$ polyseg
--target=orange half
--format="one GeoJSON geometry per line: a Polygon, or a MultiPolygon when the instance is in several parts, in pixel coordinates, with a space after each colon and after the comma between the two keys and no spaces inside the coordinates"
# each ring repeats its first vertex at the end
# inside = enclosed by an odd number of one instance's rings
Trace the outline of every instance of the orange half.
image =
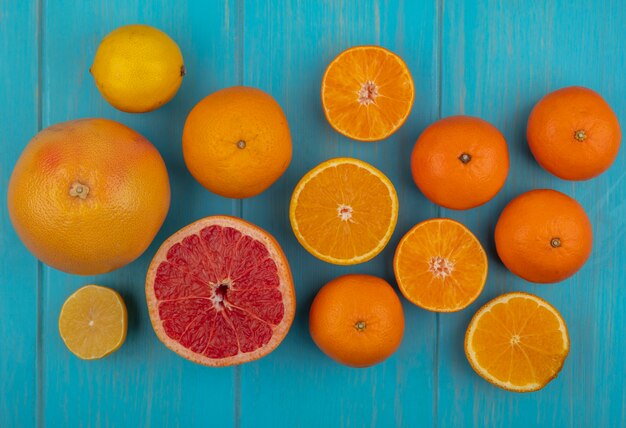
{"type": "Polygon", "coordinates": [[[499,296],[482,307],[473,317],[468,327],[465,339],[465,353],[473,369],[482,377],[493,384],[507,390],[519,392],[527,392],[539,390],[545,386],[558,375],[569,352],[569,337],[565,322],[557,310],[543,299],[531,294],[519,292],[514,292],[499,296]]]}
{"type": "Polygon", "coordinates": [[[401,240],[396,250],[394,261],[394,272],[400,290],[409,301],[427,310],[438,312],[453,312],[466,308],[479,296],[483,289],[487,277],[488,263],[486,254],[477,238],[462,224],[450,219],[438,218],[424,221],[413,227],[401,240]]]}
{"type": "Polygon", "coordinates": [[[330,263],[341,265],[350,265],[365,262],[376,256],[387,244],[395,228],[398,214],[398,198],[393,184],[383,173],[367,163],[353,158],[335,158],[322,163],[307,173],[300,181],[293,192],[290,207],[290,220],[295,236],[304,248],[317,258],[330,263]]]}
{"type": "Polygon", "coordinates": [[[323,108],[328,121],[335,130],[350,138],[361,141],[377,141],[388,137],[401,127],[410,113],[414,100],[414,84],[406,64],[399,56],[384,48],[376,46],[358,46],[343,51],[329,64],[323,78],[321,92],[323,108]]]}

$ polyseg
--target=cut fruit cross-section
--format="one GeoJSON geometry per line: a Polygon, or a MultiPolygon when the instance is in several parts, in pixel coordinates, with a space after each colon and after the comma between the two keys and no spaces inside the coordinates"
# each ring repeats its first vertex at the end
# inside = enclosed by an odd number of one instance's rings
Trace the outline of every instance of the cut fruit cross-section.
{"type": "Polygon", "coordinates": [[[295,297],[292,278],[287,261],[279,245],[271,235],[254,225],[237,218],[225,216],[214,216],[202,219],[185,227],[170,237],[159,249],[150,266],[146,281],[146,295],[151,320],[157,336],[170,349],[191,361],[210,366],[224,366],[238,364],[258,359],[274,350],[286,336],[294,317],[295,309],[295,297]]]}
{"type": "Polygon", "coordinates": [[[127,311],[123,299],[116,291],[109,288],[96,285],[86,285],[75,292],[63,304],[58,320],[59,332],[65,344],[71,352],[81,359],[90,360],[103,358],[120,348],[125,340],[127,332],[127,311]]]}
{"type": "Polygon", "coordinates": [[[324,112],[331,126],[338,132],[352,139],[363,141],[377,141],[388,137],[401,127],[410,113],[414,99],[414,86],[412,78],[404,61],[394,53],[384,48],[376,46],[358,46],[346,50],[338,55],[329,65],[323,77],[321,95],[324,112]]]}
{"type": "Polygon", "coordinates": [[[461,310],[470,305],[482,292],[487,277],[488,265],[487,256],[479,241],[465,226],[451,219],[439,218],[424,221],[413,227],[401,240],[396,250],[394,261],[394,270],[399,289],[409,301],[427,310],[439,312],[452,312],[461,310]]]}
{"type": "Polygon", "coordinates": [[[535,391],[544,387],[558,375],[569,352],[569,337],[565,322],[557,310],[543,299],[531,294],[519,292],[513,292],[499,296],[482,307],[472,318],[465,337],[465,353],[472,367],[478,374],[491,383],[504,389],[519,392],[535,391]]]}
{"type": "Polygon", "coordinates": [[[398,201],[396,192],[392,183],[383,173],[367,163],[353,158],[337,158],[323,162],[305,175],[297,185],[293,193],[290,206],[290,220],[295,236],[305,249],[320,260],[339,265],[349,265],[361,263],[373,258],[383,249],[390,239],[396,225],[398,213],[398,201]]]}

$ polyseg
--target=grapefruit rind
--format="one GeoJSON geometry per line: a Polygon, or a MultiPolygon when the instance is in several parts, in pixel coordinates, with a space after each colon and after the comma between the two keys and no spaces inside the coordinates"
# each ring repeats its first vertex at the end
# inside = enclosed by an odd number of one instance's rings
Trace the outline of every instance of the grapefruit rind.
{"type": "Polygon", "coordinates": [[[157,252],[149,267],[145,286],[148,309],[151,322],[157,336],[165,346],[179,355],[193,362],[208,366],[216,367],[236,365],[256,360],[270,353],[277,348],[287,334],[295,316],[295,294],[291,272],[286,257],[277,241],[267,232],[255,225],[239,218],[223,215],[225,216],[212,216],[201,219],[181,229],[168,238],[161,246],[157,252]],[[211,358],[191,350],[185,347],[177,341],[169,337],[165,331],[158,309],[159,302],[155,294],[154,285],[158,266],[167,259],[168,250],[175,244],[182,241],[185,237],[197,234],[203,229],[214,225],[225,227],[232,227],[241,233],[261,242],[266,248],[276,265],[280,281],[279,290],[282,296],[284,308],[284,315],[279,324],[273,328],[272,336],[269,342],[253,351],[244,353],[240,352],[233,356],[222,358],[211,358]]]}
{"type": "Polygon", "coordinates": [[[472,318],[466,332],[464,344],[465,352],[468,361],[475,372],[492,384],[506,390],[514,392],[534,392],[543,388],[551,381],[557,377],[560,372],[569,353],[570,343],[568,331],[565,322],[557,309],[543,299],[533,294],[522,292],[510,292],[497,297],[480,308],[472,318]],[[472,345],[472,339],[477,327],[478,322],[483,315],[491,310],[491,308],[498,304],[506,303],[513,298],[522,298],[531,300],[546,309],[555,316],[559,324],[564,346],[564,350],[560,364],[558,368],[552,376],[544,384],[534,382],[523,385],[517,385],[497,379],[477,363],[475,355],[472,345]]]}
{"type": "Polygon", "coordinates": [[[391,238],[397,223],[399,204],[397,194],[394,186],[390,179],[378,169],[367,163],[354,158],[343,157],[330,159],[318,165],[303,176],[296,186],[291,199],[289,215],[291,224],[294,234],[299,242],[307,251],[320,260],[337,265],[351,265],[363,263],[372,259],[380,253],[385,247],[391,238]],[[375,247],[366,253],[360,255],[349,259],[343,259],[334,257],[320,252],[314,247],[308,243],[306,239],[302,234],[299,228],[296,216],[296,211],[299,196],[307,183],[316,176],[329,168],[339,166],[345,164],[351,164],[364,169],[379,179],[388,189],[392,207],[391,208],[392,217],[390,218],[388,231],[375,247]]]}

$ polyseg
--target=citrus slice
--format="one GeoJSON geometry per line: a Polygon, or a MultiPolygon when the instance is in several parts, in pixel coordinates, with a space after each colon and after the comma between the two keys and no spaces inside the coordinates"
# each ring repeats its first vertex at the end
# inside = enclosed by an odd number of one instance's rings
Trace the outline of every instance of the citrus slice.
{"type": "Polygon", "coordinates": [[[393,184],[383,173],[367,163],[353,158],[335,158],[322,163],[307,173],[297,185],[293,193],[290,206],[290,220],[295,236],[305,249],[320,260],[339,265],[351,265],[368,261],[380,253],[390,239],[396,225],[398,213],[398,198],[393,184]]]}
{"type": "Polygon", "coordinates": [[[487,277],[488,265],[486,253],[477,238],[462,224],[451,219],[437,218],[424,221],[413,227],[401,240],[397,247],[394,259],[394,272],[400,290],[407,299],[416,305],[428,310],[438,312],[452,312],[462,310],[475,301],[482,291],[487,277]]]}
{"type": "Polygon", "coordinates": [[[63,304],[58,321],[60,335],[68,349],[78,357],[87,360],[99,359],[108,355],[120,348],[125,341],[127,330],[127,311],[122,297],[112,289],[96,285],[86,285],[75,292],[63,304]]]}
{"type": "Polygon", "coordinates": [[[520,292],[512,292],[495,298],[480,309],[473,317],[468,327],[465,339],[465,353],[473,369],[482,377],[493,384],[507,390],[519,392],[535,391],[544,387],[558,375],[569,352],[569,337],[565,322],[557,310],[543,299],[531,294],[520,292]]]}
{"type": "Polygon", "coordinates": [[[352,139],[363,141],[377,141],[388,137],[401,127],[410,113],[414,99],[414,84],[406,64],[399,56],[384,48],[376,46],[357,46],[346,50],[339,54],[328,66],[322,80],[321,96],[324,111],[328,121],[335,130],[352,139]]]}
{"type": "Polygon", "coordinates": [[[295,315],[295,296],[291,273],[285,255],[273,237],[259,227],[240,219],[226,216],[213,216],[199,220],[181,229],[164,242],[157,252],[149,268],[146,281],[146,295],[150,318],[158,338],[169,348],[181,356],[197,363],[212,366],[225,366],[243,363],[258,359],[274,350],[286,336],[295,315]]]}

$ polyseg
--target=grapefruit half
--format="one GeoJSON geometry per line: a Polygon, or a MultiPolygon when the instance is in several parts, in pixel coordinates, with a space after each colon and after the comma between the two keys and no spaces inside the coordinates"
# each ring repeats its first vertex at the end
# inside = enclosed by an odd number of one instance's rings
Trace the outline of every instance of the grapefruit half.
{"type": "Polygon", "coordinates": [[[295,312],[295,295],[291,273],[286,257],[276,240],[264,230],[243,220],[227,216],[211,216],[197,221],[181,229],[164,242],[151,262],[146,279],[146,295],[150,318],[157,336],[167,347],[183,357],[197,363],[209,366],[230,366],[256,360],[273,351],[285,337],[292,323],[295,312]]]}

